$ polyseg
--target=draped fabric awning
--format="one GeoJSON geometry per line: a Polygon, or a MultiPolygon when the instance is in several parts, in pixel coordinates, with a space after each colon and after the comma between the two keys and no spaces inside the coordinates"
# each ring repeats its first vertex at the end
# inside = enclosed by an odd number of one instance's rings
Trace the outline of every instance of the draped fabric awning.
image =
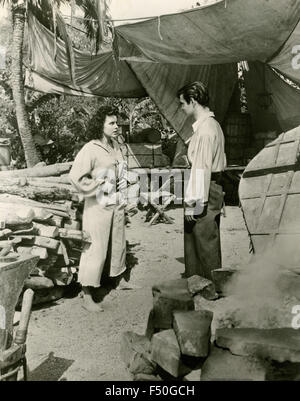
{"type": "Polygon", "coordinates": [[[37,21],[36,17],[30,16],[28,24],[28,55],[26,63],[28,67],[26,78],[26,85],[40,91],[54,93],[60,93],[76,95],[85,95],[119,97],[140,97],[147,96],[147,93],[126,62],[117,60],[112,51],[107,51],[97,55],[93,55],[73,49],[74,55],[74,82],[71,78],[68,57],[64,42],[58,38],[55,45],[54,34],[37,21]]]}
{"type": "Polygon", "coordinates": [[[180,103],[176,97],[177,90],[187,83],[194,81],[199,80],[208,85],[210,93],[210,108],[214,110],[217,120],[222,122],[225,116],[237,79],[237,64],[231,64],[204,66],[194,66],[152,63],[130,62],[129,63],[136,75],[147,91],[149,95],[156,104],[160,111],[169,122],[185,142],[191,135],[191,126],[192,122],[183,112],[180,107],[180,103]]]}
{"type": "Polygon", "coordinates": [[[209,86],[211,106],[214,110],[219,121],[223,121],[237,78],[237,69],[236,64],[212,65],[205,66],[174,64],[129,62],[117,60],[113,51],[108,51],[96,56],[74,50],[74,80],[71,79],[67,55],[63,42],[57,38],[56,51],[56,56],[54,60],[54,51],[55,43],[53,34],[31,16],[29,21],[28,34],[29,41],[27,61],[26,84],[30,88],[44,92],[51,93],[88,96],[129,97],[143,97],[149,95],[156,104],[161,112],[184,141],[191,135],[191,123],[180,109],[176,94],[177,90],[192,80],[201,80],[209,86]]]}
{"type": "Polygon", "coordinates": [[[223,121],[237,78],[236,62],[243,60],[257,62],[250,64],[250,72],[245,74],[249,107],[253,118],[259,118],[261,111],[255,107],[258,93],[270,92],[273,110],[278,116],[278,121],[282,129],[290,129],[292,124],[299,124],[299,113],[297,107],[300,102],[300,90],[289,85],[273,71],[277,71],[295,82],[300,84],[300,0],[227,0],[204,7],[128,25],[115,26],[115,38],[112,50],[103,52],[95,56],[74,49],[73,70],[71,74],[69,57],[64,43],[58,37],[55,45],[54,35],[30,15],[28,23],[28,37],[29,41],[26,80],[26,85],[36,90],[45,92],[85,96],[130,97],[143,97],[149,95],[184,141],[191,135],[191,123],[181,111],[175,94],[179,88],[194,80],[200,80],[208,85],[210,94],[210,105],[219,121],[223,121]],[[256,66],[258,61],[265,63],[263,76],[256,66]]]}
{"type": "Polygon", "coordinates": [[[249,71],[244,74],[245,80],[245,84],[247,95],[247,103],[248,109],[251,115],[251,119],[254,132],[261,132],[271,130],[277,131],[280,130],[289,130],[300,124],[300,90],[295,89],[281,78],[276,71],[266,64],[258,62],[253,62],[249,64],[249,71]]]}
{"type": "Polygon", "coordinates": [[[225,0],[200,9],[194,9],[180,13],[162,16],[138,23],[126,25],[121,25],[115,28],[116,40],[120,59],[125,60],[198,65],[231,63],[243,60],[253,61],[257,60],[265,62],[273,56],[289,37],[299,21],[300,13],[300,2],[293,0],[225,0]]]}
{"type": "Polygon", "coordinates": [[[283,73],[287,77],[293,81],[300,85],[300,22],[298,22],[297,26],[278,54],[269,62],[269,65],[275,68],[283,73]]]}

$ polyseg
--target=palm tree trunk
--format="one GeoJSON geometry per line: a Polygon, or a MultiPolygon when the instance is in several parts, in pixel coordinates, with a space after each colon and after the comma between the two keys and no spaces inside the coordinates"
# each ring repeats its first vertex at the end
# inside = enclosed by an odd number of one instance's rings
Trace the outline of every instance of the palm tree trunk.
{"type": "Polygon", "coordinates": [[[22,69],[23,47],[24,30],[25,20],[25,5],[19,5],[13,8],[13,32],[12,53],[11,78],[13,97],[15,103],[17,123],[18,123],[18,128],[24,150],[25,158],[28,167],[32,167],[40,161],[35,145],[31,131],[25,105],[23,76],[22,69]]]}

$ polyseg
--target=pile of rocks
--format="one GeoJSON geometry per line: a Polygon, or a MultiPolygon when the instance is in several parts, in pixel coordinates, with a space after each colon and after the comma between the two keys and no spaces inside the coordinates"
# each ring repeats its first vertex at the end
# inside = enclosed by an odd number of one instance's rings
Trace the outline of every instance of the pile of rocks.
{"type": "Polygon", "coordinates": [[[187,279],[172,280],[153,287],[153,308],[150,312],[145,335],[141,335],[131,332],[123,333],[121,348],[121,356],[134,381],[176,380],[180,381],[265,380],[300,380],[300,338],[299,331],[289,328],[262,329],[258,328],[217,328],[213,335],[211,328],[214,313],[211,304],[217,304],[228,279],[232,277],[233,271],[221,269],[214,274],[215,284],[199,276],[194,276],[187,279]],[[210,311],[200,307],[199,297],[210,303],[210,311]]]}

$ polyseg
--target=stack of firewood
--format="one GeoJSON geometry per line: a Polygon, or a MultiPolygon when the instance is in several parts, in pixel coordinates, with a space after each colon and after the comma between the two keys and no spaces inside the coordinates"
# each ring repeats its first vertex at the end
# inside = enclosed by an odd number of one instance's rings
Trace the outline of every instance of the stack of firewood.
{"type": "Polygon", "coordinates": [[[29,169],[0,172],[0,262],[11,261],[18,258],[22,254],[38,255],[40,259],[36,267],[25,282],[25,288],[32,288],[36,291],[35,303],[57,299],[63,295],[65,287],[71,284],[76,278],[81,252],[84,246],[90,242],[88,235],[81,230],[82,201],[69,181],[68,172],[71,167],[70,162],[48,166],[35,167],[29,169]]]}

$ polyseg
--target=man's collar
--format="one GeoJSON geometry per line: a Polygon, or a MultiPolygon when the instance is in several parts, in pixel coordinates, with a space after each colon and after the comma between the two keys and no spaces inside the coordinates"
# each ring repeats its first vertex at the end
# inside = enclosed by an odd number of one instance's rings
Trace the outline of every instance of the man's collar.
{"type": "Polygon", "coordinates": [[[201,125],[207,118],[211,117],[215,117],[214,113],[208,109],[206,110],[204,110],[199,119],[198,119],[194,122],[192,126],[194,133],[196,132],[200,124],[201,125]]]}

